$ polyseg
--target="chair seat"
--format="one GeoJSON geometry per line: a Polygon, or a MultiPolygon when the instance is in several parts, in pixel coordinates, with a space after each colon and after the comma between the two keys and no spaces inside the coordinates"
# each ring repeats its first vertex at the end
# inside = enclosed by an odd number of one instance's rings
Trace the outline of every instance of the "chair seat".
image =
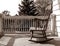
{"type": "Polygon", "coordinates": [[[42,28],[40,28],[36,27],[38,28],[32,27],[30,27],[30,31],[44,31],[46,29],[42,28]]]}

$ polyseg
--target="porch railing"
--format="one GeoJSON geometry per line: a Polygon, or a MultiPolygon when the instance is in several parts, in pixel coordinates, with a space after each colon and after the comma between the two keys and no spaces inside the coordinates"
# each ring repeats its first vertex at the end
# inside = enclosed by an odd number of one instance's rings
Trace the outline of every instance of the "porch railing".
{"type": "MultiPolygon", "coordinates": [[[[35,16],[37,17],[31,16],[11,16],[13,17],[9,16],[5,16],[7,17],[3,17],[3,31],[6,33],[19,33],[24,32],[25,33],[30,32],[29,29],[31,27],[35,27],[37,25],[33,23],[35,23],[34,18],[41,18],[42,20],[42,17],[40,16],[35,16]]],[[[49,25],[48,29],[49,27],[49,31],[50,31],[51,25],[49,25]]],[[[43,17],[46,19],[48,17],[43,17]]],[[[49,22],[50,24],[50,21],[49,22]]],[[[37,24],[38,26],[38,23],[37,24]]]]}

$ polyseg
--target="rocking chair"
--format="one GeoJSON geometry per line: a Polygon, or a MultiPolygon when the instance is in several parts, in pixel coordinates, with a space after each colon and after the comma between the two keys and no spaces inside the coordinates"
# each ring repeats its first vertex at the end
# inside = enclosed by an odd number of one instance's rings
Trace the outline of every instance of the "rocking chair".
{"type": "Polygon", "coordinates": [[[30,28],[30,32],[31,32],[31,39],[29,41],[32,41],[32,42],[46,42],[52,40],[53,38],[47,38],[46,31],[48,26],[49,18],[50,18],[50,16],[47,16],[46,18],[44,17],[43,18],[40,18],[38,19],[38,18],[36,18],[34,19],[36,23],[35,25],[37,26],[34,29],[30,28]],[[37,40],[32,40],[32,38],[36,38],[37,40]],[[36,31],[36,32],[35,31],[36,31]],[[37,33],[38,32],[38,33],[37,33]],[[37,34],[37,35],[36,34],[37,34]]]}

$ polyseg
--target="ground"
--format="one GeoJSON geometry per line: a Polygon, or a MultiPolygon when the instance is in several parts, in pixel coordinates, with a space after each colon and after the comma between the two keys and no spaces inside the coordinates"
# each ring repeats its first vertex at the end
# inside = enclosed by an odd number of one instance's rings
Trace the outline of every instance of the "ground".
{"type": "Polygon", "coordinates": [[[60,46],[60,38],[58,37],[54,37],[54,40],[48,41],[50,42],[41,43],[37,43],[29,41],[30,37],[22,37],[26,35],[19,34],[15,34],[13,35],[7,35],[3,36],[0,40],[0,46],[60,46]]]}

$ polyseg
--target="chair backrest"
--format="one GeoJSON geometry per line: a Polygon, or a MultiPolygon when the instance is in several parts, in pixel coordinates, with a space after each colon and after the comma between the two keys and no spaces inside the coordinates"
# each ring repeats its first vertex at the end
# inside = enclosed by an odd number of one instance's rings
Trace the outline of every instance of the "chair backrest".
{"type": "MultiPolygon", "coordinates": [[[[35,18],[36,28],[38,28],[42,29],[42,27],[44,31],[45,30],[47,29],[50,16],[48,16],[48,17],[44,19],[44,18],[41,19],[35,18]]],[[[45,15],[44,17],[46,17],[45,15]]]]}

